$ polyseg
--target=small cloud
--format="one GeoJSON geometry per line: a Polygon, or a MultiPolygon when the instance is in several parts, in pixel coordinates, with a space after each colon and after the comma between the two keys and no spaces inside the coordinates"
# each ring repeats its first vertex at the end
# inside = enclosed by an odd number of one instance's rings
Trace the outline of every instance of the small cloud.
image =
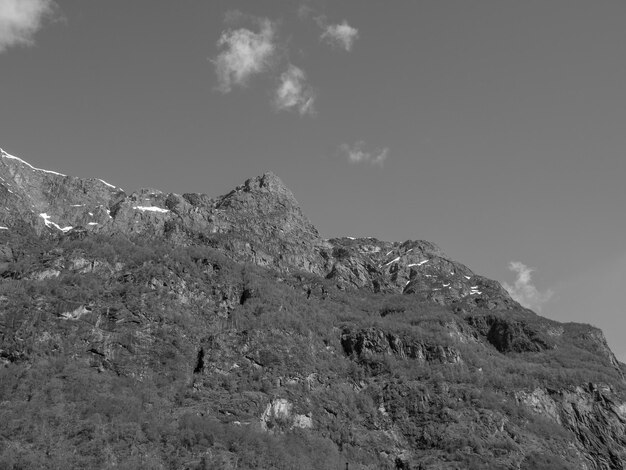
{"type": "Polygon", "coordinates": [[[325,25],[325,21],[322,18],[317,20],[320,26],[324,30],[320,37],[320,39],[335,47],[340,47],[348,51],[352,49],[354,42],[358,39],[359,35],[358,30],[349,25],[345,20],[341,24],[331,25],[325,25]]]}
{"type": "Polygon", "coordinates": [[[232,9],[225,12],[224,17],[224,22],[228,25],[233,25],[247,18],[248,16],[239,10],[235,9],[232,9]]]}
{"type": "Polygon", "coordinates": [[[514,261],[509,263],[509,270],[517,273],[517,277],[513,285],[506,283],[502,284],[514,300],[518,302],[524,307],[541,312],[542,306],[553,297],[554,293],[551,289],[544,292],[539,291],[532,282],[531,273],[535,270],[519,262],[514,261]]]}
{"type": "MultiPolygon", "coordinates": [[[[271,21],[264,19],[258,21],[260,28],[258,34],[246,28],[224,31],[218,42],[218,48],[225,48],[214,61],[218,78],[218,90],[224,93],[231,92],[233,85],[245,86],[250,77],[266,70],[269,66],[276,49],[274,42],[275,29],[271,21]]],[[[232,16],[240,14],[232,11],[231,18],[227,21],[233,21],[232,16]]]]}
{"type": "Polygon", "coordinates": [[[0,53],[13,46],[22,45],[30,45],[34,44],[34,37],[37,32],[42,26],[44,19],[52,13],[54,5],[53,0],[0,0],[0,53]]]}
{"type": "Polygon", "coordinates": [[[297,10],[297,14],[300,19],[305,19],[311,15],[314,11],[310,6],[305,3],[304,3],[299,6],[297,10]]]}
{"type": "Polygon", "coordinates": [[[374,165],[378,165],[382,167],[384,162],[387,158],[389,153],[389,149],[385,148],[375,151],[365,151],[365,141],[359,141],[351,145],[343,143],[339,148],[341,154],[346,155],[351,163],[357,163],[368,162],[374,165]]]}
{"type": "Polygon", "coordinates": [[[306,76],[303,70],[295,66],[290,64],[288,70],[281,75],[280,80],[280,84],[276,92],[275,99],[276,107],[280,110],[289,110],[294,109],[298,111],[301,115],[314,113],[313,105],[315,100],[315,95],[312,89],[306,82],[306,76]]]}

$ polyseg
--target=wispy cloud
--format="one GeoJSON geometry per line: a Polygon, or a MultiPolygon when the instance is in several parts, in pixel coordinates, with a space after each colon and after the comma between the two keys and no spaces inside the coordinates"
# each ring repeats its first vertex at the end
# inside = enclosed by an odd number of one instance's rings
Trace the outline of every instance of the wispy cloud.
{"type": "Polygon", "coordinates": [[[273,23],[267,19],[259,19],[259,32],[254,32],[245,28],[224,31],[218,42],[218,48],[223,49],[214,61],[218,80],[218,89],[224,93],[229,93],[234,85],[244,86],[251,76],[264,72],[268,68],[276,50],[276,46],[274,42],[275,30],[273,23]]]}
{"type": "Polygon", "coordinates": [[[302,115],[314,113],[314,107],[315,95],[313,91],[306,81],[306,76],[303,70],[295,66],[290,64],[286,72],[283,73],[280,78],[280,85],[276,91],[275,100],[276,107],[280,110],[297,110],[302,115]]]}
{"type": "Polygon", "coordinates": [[[22,45],[30,45],[34,44],[34,36],[41,27],[45,18],[52,13],[55,3],[51,0],[0,0],[0,53],[13,46],[22,45]]]}
{"type": "Polygon", "coordinates": [[[308,4],[304,3],[300,4],[297,10],[297,14],[300,19],[305,19],[311,15],[314,11],[308,4]]]}
{"type": "Polygon", "coordinates": [[[544,292],[539,291],[532,281],[531,275],[534,269],[528,267],[522,263],[517,261],[513,261],[509,263],[509,269],[517,274],[516,280],[512,286],[504,281],[503,287],[508,291],[512,298],[525,307],[541,312],[542,306],[553,297],[554,292],[549,289],[544,292]]]}
{"type": "Polygon", "coordinates": [[[318,24],[322,27],[323,31],[320,37],[321,40],[333,46],[342,48],[347,51],[351,51],[352,47],[359,36],[359,33],[357,29],[349,25],[345,20],[339,24],[329,25],[325,24],[325,20],[323,18],[318,20],[318,24]]]}
{"type": "Polygon", "coordinates": [[[385,147],[386,148],[375,150],[366,150],[366,145],[364,141],[358,141],[351,145],[345,143],[339,146],[339,150],[341,154],[346,155],[351,163],[368,163],[382,167],[384,162],[387,158],[389,153],[389,149],[385,147]]]}

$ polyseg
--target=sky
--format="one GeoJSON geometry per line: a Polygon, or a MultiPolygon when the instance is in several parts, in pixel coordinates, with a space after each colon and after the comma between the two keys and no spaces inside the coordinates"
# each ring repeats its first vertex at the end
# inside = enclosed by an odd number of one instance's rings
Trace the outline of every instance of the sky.
{"type": "Polygon", "coordinates": [[[626,318],[622,292],[626,285],[626,27],[626,2],[575,0],[449,0],[373,2],[358,0],[184,0],[0,0],[0,147],[40,167],[76,176],[102,178],[131,192],[145,186],[178,193],[197,192],[220,196],[250,177],[272,170],[282,178],[323,236],[372,236],[386,240],[426,239],[439,245],[451,258],[463,262],[475,272],[501,281],[517,300],[552,320],[590,323],[603,329],[615,354],[626,362],[626,318]]]}

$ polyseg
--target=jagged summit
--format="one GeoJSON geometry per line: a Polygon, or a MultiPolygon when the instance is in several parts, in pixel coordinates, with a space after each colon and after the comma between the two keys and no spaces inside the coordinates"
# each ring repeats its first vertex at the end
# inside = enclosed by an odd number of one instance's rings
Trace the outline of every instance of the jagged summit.
{"type": "Polygon", "coordinates": [[[315,227],[303,213],[292,192],[276,174],[269,172],[249,179],[225,195],[213,198],[205,194],[167,194],[149,187],[128,194],[119,188],[98,179],[82,179],[36,168],[24,161],[3,152],[3,162],[0,166],[0,203],[8,210],[0,215],[0,225],[8,230],[15,226],[26,223],[38,234],[60,237],[83,233],[116,234],[166,241],[180,245],[217,244],[235,260],[284,271],[300,270],[325,277],[342,289],[367,289],[374,292],[394,292],[408,294],[425,301],[454,306],[459,311],[471,311],[477,308],[510,309],[517,305],[499,283],[476,275],[467,267],[450,259],[435,244],[425,241],[387,242],[374,239],[348,237],[323,240],[315,227]]]}
{"type": "Polygon", "coordinates": [[[452,261],[435,245],[427,241],[385,242],[370,238],[323,240],[315,227],[303,213],[293,193],[275,173],[269,172],[249,179],[225,195],[213,198],[204,194],[167,194],[157,189],[145,188],[128,194],[119,188],[98,179],[82,179],[36,168],[26,162],[3,151],[3,161],[0,167],[0,202],[8,210],[0,216],[0,226],[8,227],[25,222],[37,233],[55,236],[71,236],[73,232],[114,233],[166,240],[179,244],[205,243],[208,238],[218,239],[237,260],[282,270],[300,269],[332,279],[341,288],[367,288],[374,291],[411,293],[442,304],[471,299],[475,302],[486,302],[491,306],[513,303],[506,292],[496,283],[492,285],[485,280],[473,282],[469,279],[478,279],[468,268],[452,261]]]}
{"type": "Polygon", "coordinates": [[[280,178],[273,172],[270,171],[263,174],[246,180],[243,185],[237,187],[238,190],[250,191],[257,190],[264,190],[277,193],[292,194],[280,178]]]}
{"type": "Polygon", "coordinates": [[[190,244],[196,243],[207,235],[228,234],[229,249],[238,253],[241,259],[283,268],[294,267],[320,272],[323,262],[316,253],[311,261],[312,247],[323,244],[316,229],[302,212],[293,194],[277,175],[270,172],[247,180],[226,195],[213,198],[205,194],[167,194],[157,189],[147,188],[128,194],[121,189],[102,180],[93,178],[83,179],[36,168],[28,163],[3,151],[0,166],[0,202],[7,210],[0,215],[0,226],[9,227],[25,223],[39,234],[47,233],[53,236],[71,235],[72,231],[83,231],[107,234],[119,233],[164,239],[190,244]]]}
{"type": "Polygon", "coordinates": [[[0,218],[0,225],[10,227],[18,220],[28,221],[36,232],[57,236],[69,236],[74,232],[115,233],[166,240],[179,244],[206,243],[207,238],[220,236],[220,242],[237,260],[282,270],[299,269],[332,279],[340,288],[366,288],[376,292],[410,293],[425,300],[446,304],[458,304],[458,309],[470,309],[482,305],[492,308],[509,306],[515,304],[499,284],[475,275],[466,267],[449,259],[435,244],[426,241],[386,242],[370,238],[322,240],[316,228],[303,213],[292,192],[276,174],[269,172],[249,179],[225,195],[213,198],[203,194],[167,194],[155,189],[147,188],[128,194],[120,189],[96,179],[82,179],[38,169],[16,157],[8,156],[9,160],[20,167],[19,171],[5,171],[1,186],[10,191],[4,202],[13,209],[0,218]]]}
{"type": "Polygon", "coordinates": [[[286,204],[295,208],[300,207],[293,193],[275,173],[271,172],[267,172],[263,174],[246,180],[243,184],[239,185],[225,195],[220,198],[218,205],[228,205],[233,203],[233,201],[240,201],[252,198],[259,198],[267,200],[280,200],[282,204],[286,204]]]}
{"type": "Polygon", "coordinates": [[[98,179],[82,179],[36,168],[26,162],[3,151],[3,161],[0,165],[0,202],[8,210],[0,216],[0,225],[9,229],[14,225],[26,223],[38,234],[54,236],[70,236],[74,233],[120,234],[163,240],[184,245],[219,243],[236,260],[285,271],[300,270],[323,276],[333,281],[340,288],[368,289],[375,292],[395,292],[408,294],[443,305],[455,305],[458,310],[510,308],[516,304],[498,283],[476,275],[465,266],[450,259],[435,244],[425,241],[388,242],[370,238],[347,237],[323,240],[315,227],[303,213],[292,192],[274,172],[268,172],[249,179],[225,195],[213,198],[205,194],[168,194],[156,189],[146,188],[128,194],[119,188],[98,179]]]}

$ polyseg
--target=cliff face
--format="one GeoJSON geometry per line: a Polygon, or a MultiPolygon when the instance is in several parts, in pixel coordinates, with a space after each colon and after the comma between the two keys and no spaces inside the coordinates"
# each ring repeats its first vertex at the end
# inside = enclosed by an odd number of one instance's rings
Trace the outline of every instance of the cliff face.
{"type": "Polygon", "coordinates": [[[0,166],[0,356],[0,422],[7,423],[0,439],[0,462],[8,468],[109,468],[345,468],[346,461],[353,468],[543,468],[622,469],[626,461],[626,399],[623,372],[600,331],[588,325],[559,323],[540,317],[516,303],[499,284],[448,258],[436,245],[425,241],[386,242],[370,238],[322,239],[282,180],[270,173],[249,180],[226,195],[214,198],[203,194],[166,194],[152,188],[129,193],[97,179],[82,179],[38,169],[2,151],[0,166]]]}

